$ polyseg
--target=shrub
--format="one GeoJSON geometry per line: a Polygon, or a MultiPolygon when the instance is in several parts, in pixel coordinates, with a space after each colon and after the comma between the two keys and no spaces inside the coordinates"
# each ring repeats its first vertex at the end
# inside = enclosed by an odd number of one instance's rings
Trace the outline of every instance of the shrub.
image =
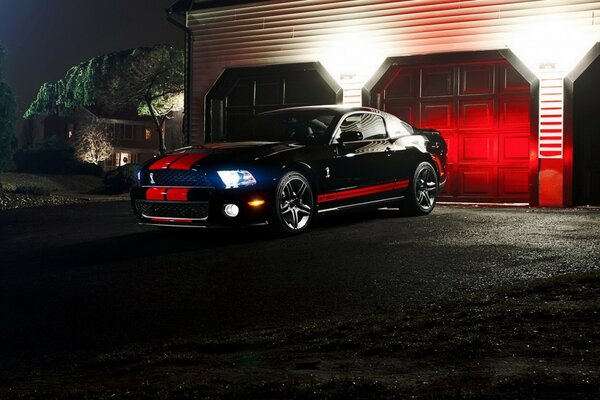
{"type": "Polygon", "coordinates": [[[107,187],[107,191],[112,194],[128,192],[137,179],[137,173],[140,167],[140,164],[127,164],[107,173],[103,181],[103,182],[107,187]]]}

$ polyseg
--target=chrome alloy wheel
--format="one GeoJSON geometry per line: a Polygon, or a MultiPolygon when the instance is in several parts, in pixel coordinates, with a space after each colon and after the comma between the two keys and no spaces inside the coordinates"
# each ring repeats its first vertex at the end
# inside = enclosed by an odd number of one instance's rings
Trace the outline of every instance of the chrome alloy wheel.
{"type": "Polygon", "coordinates": [[[439,188],[437,174],[431,163],[424,161],[417,166],[414,173],[412,181],[403,203],[402,212],[409,215],[427,215],[434,209],[439,188]]]}
{"type": "Polygon", "coordinates": [[[432,167],[428,163],[423,168],[419,170],[416,176],[415,189],[416,200],[417,204],[422,211],[427,212],[431,210],[434,207],[438,189],[437,177],[432,167]]]}
{"type": "Polygon", "coordinates": [[[307,228],[314,215],[314,200],[311,188],[307,180],[299,173],[292,172],[285,175],[279,183],[277,193],[277,219],[285,232],[292,233],[299,233],[307,228]]]}

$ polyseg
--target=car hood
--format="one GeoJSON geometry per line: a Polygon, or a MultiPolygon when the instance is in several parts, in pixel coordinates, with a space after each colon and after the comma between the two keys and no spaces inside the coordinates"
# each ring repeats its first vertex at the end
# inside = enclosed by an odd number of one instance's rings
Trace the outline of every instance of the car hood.
{"type": "Polygon", "coordinates": [[[278,153],[296,150],[304,147],[304,145],[297,142],[233,142],[229,143],[222,143],[198,145],[179,149],[162,156],[157,157],[149,161],[145,166],[150,170],[174,169],[187,170],[204,167],[217,166],[225,164],[244,164],[257,161],[278,153]]]}

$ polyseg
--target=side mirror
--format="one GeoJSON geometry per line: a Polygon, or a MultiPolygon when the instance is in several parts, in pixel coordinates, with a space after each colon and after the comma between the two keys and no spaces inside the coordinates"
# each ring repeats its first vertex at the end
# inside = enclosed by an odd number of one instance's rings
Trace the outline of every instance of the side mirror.
{"type": "Polygon", "coordinates": [[[364,140],[362,139],[364,138],[362,133],[358,131],[342,131],[337,141],[341,143],[364,140]]]}

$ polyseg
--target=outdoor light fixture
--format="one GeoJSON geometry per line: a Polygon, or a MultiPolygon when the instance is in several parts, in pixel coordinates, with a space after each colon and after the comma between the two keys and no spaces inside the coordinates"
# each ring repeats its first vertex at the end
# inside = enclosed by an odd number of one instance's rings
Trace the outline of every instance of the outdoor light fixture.
{"type": "Polygon", "coordinates": [[[254,185],[256,184],[256,180],[252,174],[248,171],[244,170],[226,170],[222,171],[217,171],[218,174],[225,186],[225,188],[235,188],[254,185]]]}
{"type": "Polygon", "coordinates": [[[563,77],[572,70],[575,66],[598,40],[597,34],[591,24],[587,25],[577,20],[568,19],[563,15],[547,15],[534,18],[530,23],[524,24],[520,29],[516,29],[514,34],[508,41],[507,45],[532,72],[539,76],[552,73],[563,77]]]}
{"type": "Polygon", "coordinates": [[[598,39],[598,35],[592,23],[586,24],[580,20],[562,15],[547,15],[536,17],[526,24],[522,25],[521,29],[517,29],[507,45],[518,57],[539,79],[539,91],[538,154],[539,159],[562,159],[564,155],[564,78],[582,59],[598,39]]]}
{"type": "MultiPolygon", "coordinates": [[[[353,30],[331,35],[324,44],[318,57],[322,64],[336,81],[342,86],[345,95],[353,91],[360,90],[364,84],[368,81],[381,65],[387,56],[379,45],[380,41],[367,31],[362,31],[355,27],[353,30]]],[[[343,104],[354,105],[360,105],[346,99],[345,96],[343,104]]],[[[360,26],[359,20],[355,26],[360,26]]]]}

